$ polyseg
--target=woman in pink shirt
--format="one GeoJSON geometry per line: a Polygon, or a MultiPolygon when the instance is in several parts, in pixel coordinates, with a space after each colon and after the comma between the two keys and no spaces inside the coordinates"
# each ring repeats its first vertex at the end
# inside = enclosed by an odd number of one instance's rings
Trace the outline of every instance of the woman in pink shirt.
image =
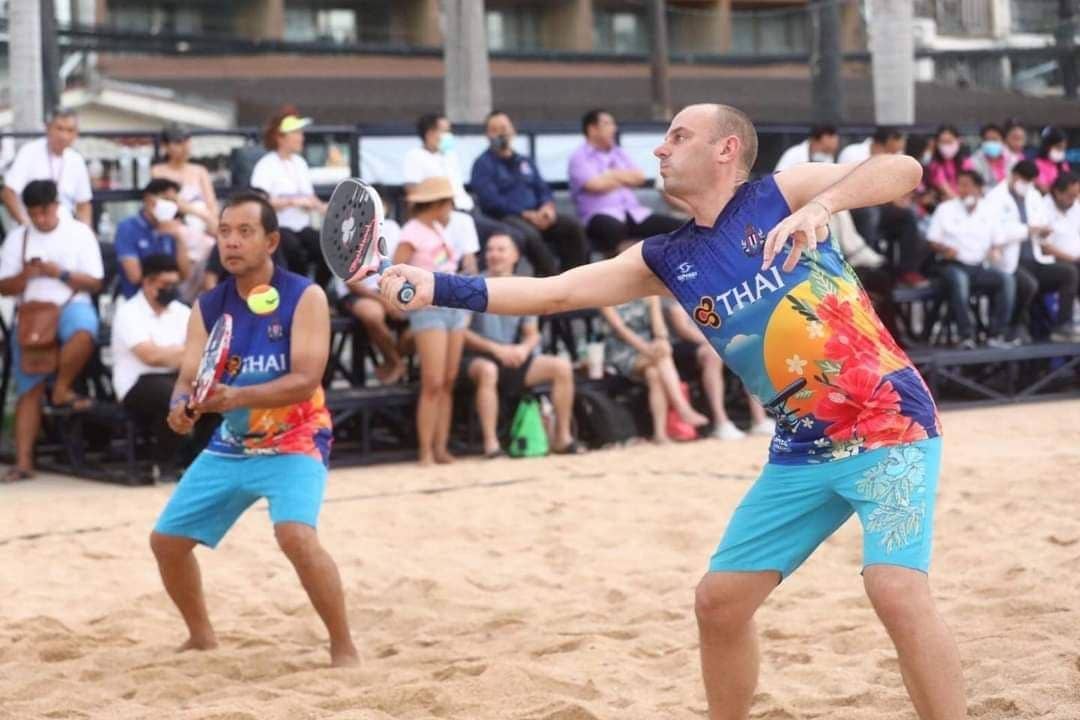
{"type": "Polygon", "coordinates": [[[934,154],[927,171],[929,185],[938,192],[942,200],[952,199],[957,196],[956,186],[958,171],[972,169],[968,149],[959,141],[959,133],[956,128],[950,125],[943,125],[937,130],[934,154]]]}
{"type": "Polygon", "coordinates": [[[1041,193],[1046,193],[1060,174],[1070,171],[1070,165],[1065,161],[1067,148],[1067,138],[1063,131],[1053,126],[1048,126],[1041,132],[1039,149],[1035,160],[1039,173],[1035,183],[1041,193]]]}
{"type": "MultiPolygon", "coordinates": [[[[419,447],[419,460],[422,465],[454,462],[448,448],[454,386],[459,368],[469,316],[468,312],[449,308],[431,307],[409,313],[410,328],[414,336],[420,363],[421,389],[416,418],[419,447]]],[[[430,177],[409,188],[407,199],[413,205],[412,218],[401,230],[400,240],[393,258],[395,264],[407,263],[433,272],[456,273],[460,256],[444,230],[452,214],[454,190],[448,177],[430,177]]]]}

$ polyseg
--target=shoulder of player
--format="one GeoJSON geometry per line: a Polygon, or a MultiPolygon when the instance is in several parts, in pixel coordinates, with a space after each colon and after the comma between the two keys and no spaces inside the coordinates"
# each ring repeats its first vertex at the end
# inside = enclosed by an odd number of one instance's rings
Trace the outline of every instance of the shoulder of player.
{"type": "Polygon", "coordinates": [[[329,324],[329,302],[325,292],[318,284],[310,283],[301,292],[296,305],[296,309],[292,317],[292,322],[324,322],[329,324]]]}

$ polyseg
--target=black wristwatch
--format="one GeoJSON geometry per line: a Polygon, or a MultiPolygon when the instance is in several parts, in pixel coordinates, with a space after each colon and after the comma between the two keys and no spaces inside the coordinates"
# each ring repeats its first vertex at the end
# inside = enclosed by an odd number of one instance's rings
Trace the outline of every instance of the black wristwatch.
{"type": "Polygon", "coordinates": [[[58,279],[63,283],[68,284],[71,276],[71,272],[64,270],[58,275],[58,279]]]}

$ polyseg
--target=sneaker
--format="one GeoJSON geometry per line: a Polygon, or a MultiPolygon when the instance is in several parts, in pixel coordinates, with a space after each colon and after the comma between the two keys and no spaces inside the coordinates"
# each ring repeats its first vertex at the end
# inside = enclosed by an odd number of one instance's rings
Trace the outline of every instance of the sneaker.
{"type": "Polygon", "coordinates": [[[929,286],[930,282],[926,277],[919,273],[915,272],[905,272],[900,275],[897,281],[899,285],[915,288],[924,288],[929,286]]]}
{"type": "Polygon", "coordinates": [[[728,421],[714,428],[711,434],[713,438],[721,440],[737,440],[745,437],[745,433],[739,430],[732,422],[728,421]]]}
{"type": "Polygon", "coordinates": [[[956,347],[962,350],[974,350],[977,346],[974,338],[966,338],[957,342],[956,347]]]}
{"type": "Polygon", "coordinates": [[[752,425],[749,432],[751,435],[772,437],[775,433],[776,429],[776,425],[774,420],[766,418],[760,422],[752,425]]]}
{"type": "Polygon", "coordinates": [[[1002,336],[993,336],[986,339],[986,347],[997,349],[1004,349],[1016,347],[1019,343],[1018,341],[1011,341],[1006,339],[1002,336]]]}

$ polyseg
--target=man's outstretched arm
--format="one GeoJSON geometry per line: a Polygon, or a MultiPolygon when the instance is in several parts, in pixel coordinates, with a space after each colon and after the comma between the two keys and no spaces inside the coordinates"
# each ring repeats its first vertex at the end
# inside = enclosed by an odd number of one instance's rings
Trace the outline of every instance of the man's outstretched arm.
{"type": "Polygon", "coordinates": [[[612,259],[577,267],[556,276],[544,278],[513,277],[484,279],[443,276],[439,278],[439,294],[436,298],[436,277],[430,272],[409,265],[397,265],[387,270],[381,277],[380,288],[385,300],[406,311],[439,304],[499,314],[520,315],[544,315],[579,309],[618,305],[638,297],[668,293],[666,288],[644,263],[640,243],[612,259]],[[416,297],[407,305],[401,304],[396,297],[406,279],[416,287],[416,297]],[[446,287],[456,291],[448,295],[446,287]]]}
{"type": "Polygon", "coordinates": [[[776,183],[792,211],[790,216],[775,226],[767,237],[763,255],[763,268],[769,267],[790,236],[795,235],[796,243],[783,267],[786,272],[793,269],[803,248],[815,248],[818,237],[817,229],[826,227],[831,214],[845,210],[884,204],[911,192],[918,184],[922,176],[922,165],[907,155],[876,155],[859,164],[832,165],[817,163],[803,164],[777,174],[776,183]]]}

